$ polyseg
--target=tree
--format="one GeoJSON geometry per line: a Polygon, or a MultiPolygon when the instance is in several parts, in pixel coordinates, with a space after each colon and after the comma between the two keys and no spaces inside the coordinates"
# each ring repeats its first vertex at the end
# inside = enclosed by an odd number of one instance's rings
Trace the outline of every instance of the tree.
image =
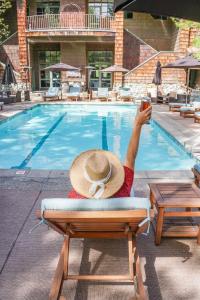
{"type": "MultiPolygon", "coordinates": [[[[200,23],[187,20],[181,19],[172,18],[172,19],[177,27],[181,29],[193,29],[191,28],[199,29],[199,34],[200,32],[200,23]]],[[[200,59],[200,34],[196,36],[193,42],[194,50],[193,54],[196,58],[200,59]]]]}
{"type": "Polygon", "coordinates": [[[8,9],[10,9],[12,7],[11,0],[3,0],[1,1],[0,2],[0,42],[1,42],[6,38],[8,37],[10,32],[9,29],[9,25],[5,23],[5,15],[8,9]]]}

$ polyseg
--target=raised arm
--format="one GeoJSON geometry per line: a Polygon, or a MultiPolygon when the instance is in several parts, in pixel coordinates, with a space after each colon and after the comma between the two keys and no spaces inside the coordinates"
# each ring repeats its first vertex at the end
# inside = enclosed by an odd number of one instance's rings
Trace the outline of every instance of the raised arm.
{"type": "Polygon", "coordinates": [[[150,119],[151,115],[152,108],[150,107],[145,110],[141,112],[138,112],[137,116],[136,116],[135,120],[131,137],[129,143],[127,151],[127,153],[124,165],[131,169],[134,169],[135,161],[137,155],[139,144],[140,137],[142,126],[143,125],[150,119]]]}

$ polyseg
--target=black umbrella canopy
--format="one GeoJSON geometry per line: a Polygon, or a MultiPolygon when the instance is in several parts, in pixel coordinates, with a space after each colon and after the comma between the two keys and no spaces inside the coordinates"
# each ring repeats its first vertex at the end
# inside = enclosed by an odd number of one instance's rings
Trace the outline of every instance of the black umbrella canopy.
{"type": "Polygon", "coordinates": [[[63,63],[59,63],[52,65],[45,68],[43,70],[55,72],[68,71],[79,71],[79,69],[73,66],[63,63]]]}
{"type": "Polygon", "coordinates": [[[15,84],[17,83],[16,80],[13,69],[10,63],[8,62],[5,67],[2,80],[2,84],[5,85],[15,84]]]}
{"type": "Polygon", "coordinates": [[[200,60],[199,60],[195,58],[190,55],[189,55],[185,57],[177,60],[162,67],[163,68],[171,68],[186,69],[184,70],[189,69],[200,69],[200,60]]]}
{"type": "Polygon", "coordinates": [[[156,67],[156,69],[154,77],[152,83],[154,83],[156,85],[161,85],[162,83],[162,70],[160,61],[158,61],[156,67]]]}
{"type": "Polygon", "coordinates": [[[200,22],[200,0],[115,0],[114,5],[115,12],[119,11],[120,10],[129,11],[142,12],[149,13],[153,15],[164,16],[168,16],[186,19],[192,20],[198,22],[200,22]]]}

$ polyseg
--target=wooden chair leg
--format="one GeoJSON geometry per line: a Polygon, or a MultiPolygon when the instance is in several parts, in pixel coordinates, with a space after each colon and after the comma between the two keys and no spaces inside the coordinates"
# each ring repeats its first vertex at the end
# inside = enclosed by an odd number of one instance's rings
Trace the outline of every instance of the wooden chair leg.
{"type": "Polygon", "coordinates": [[[64,276],[65,278],[68,274],[68,269],[69,255],[69,251],[70,239],[68,235],[66,236],[65,237],[64,243],[66,243],[64,257],[64,268],[63,266],[64,270],[64,276]]]}
{"type": "Polygon", "coordinates": [[[132,232],[129,232],[128,235],[128,247],[129,263],[129,270],[130,276],[132,281],[134,281],[134,272],[133,265],[134,261],[133,252],[133,244],[132,240],[133,240],[132,232]]]}
{"type": "Polygon", "coordinates": [[[163,225],[164,212],[164,208],[159,208],[158,211],[158,215],[156,227],[156,231],[155,244],[158,245],[160,244],[161,240],[163,225]]]}
{"type": "Polygon", "coordinates": [[[142,274],[140,264],[140,260],[138,252],[136,247],[136,243],[135,238],[132,242],[133,246],[134,264],[134,281],[136,293],[136,299],[139,300],[146,300],[148,299],[143,282],[142,274]]]}
{"type": "Polygon", "coordinates": [[[65,272],[68,268],[67,267],[68,263],[68,259],[65,258],[66,254],[67,252],[68,254],[69,239],[67,238],[65,238],[63,244],[60,255],[56,270],[52,284],[49,296],[49,300],[59,300],[62,288],[64,277],[64,266],[65,268],[65,272]]]}

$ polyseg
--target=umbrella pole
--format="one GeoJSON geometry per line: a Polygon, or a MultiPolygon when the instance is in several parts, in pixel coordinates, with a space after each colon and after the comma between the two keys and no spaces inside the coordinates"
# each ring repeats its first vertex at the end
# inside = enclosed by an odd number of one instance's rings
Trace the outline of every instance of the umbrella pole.
{"type": "Polygon", "coordinates": [[[186,71],[186,107],[188,103],[188,98],[189,84],[190,71],[189,67],[186,71]]]}

